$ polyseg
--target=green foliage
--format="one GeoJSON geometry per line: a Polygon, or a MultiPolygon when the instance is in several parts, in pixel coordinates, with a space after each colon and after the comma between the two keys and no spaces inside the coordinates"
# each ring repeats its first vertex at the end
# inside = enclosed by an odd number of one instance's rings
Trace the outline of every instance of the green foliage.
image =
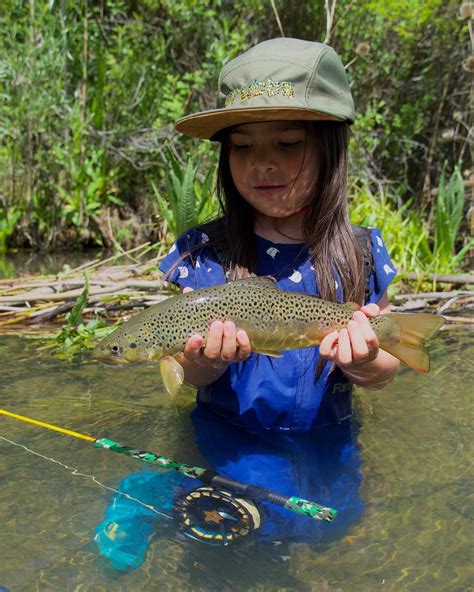
{"type": "Polygon", "coordinates": [[[434,242],[434,251],[437,255],[439,266],[443,268],[449,267],[455,269],[469,249],[473,247],[474,241],[470,241],[456,254],[455,250],[456,244],[459,240],[458,232],[463,219],[465,196],[464,183],[460,169],[460,165],[456,165],[448,182],[446,184],[446,172],[447,162],[443,166],[434,207],[434,221],[435,225],[434,242]]]}
{"type": "Polygon", "coordinates": [[[192,158],[188,158],[186,165],[182,166],[174,154],[169,149],[166,153],[167,175],[165,179],[166,183],[166,198],[160,191],[152,179],[151,183],[160,213],[167,224],[171,234],[175,237],[201,222],[208,220],[217,215],[218,209],[218,204],[213,194],[212,188],[213,178],[213,169],[210,170],[201,182],[197,176],[197,170],[192,158]]]}
{"type": "Polygon", "coordinates": [[[459,0],[390,0],[386,2],[364,0],[354,3],[349,0],[338,0],[336,14],[337,25],[334,30],[333,43],[342,56],[345,63],[350,63],[348,70],[357,110],[357,117],[353,130],[353,143],[357,175],[373,180],[377,179],[397,186],[400,198],[404,201],[414,198],[412,206],[424,209],[433,199],[430,189],[438,183],[440,164],[447,159],[451,167],[461,158],[470,124],[469,90],[470,84],[469,74],[462,64],[467,56],[469,37],[468,25],[458,18],[459,0]],[[442,141],[443,130],[454,128],[455,141],[442,141]]]}
{"type": "Polygon", "coordinates": [[[456,224],[460,219],[458,215],[462,208],[459,202],[459,181],[453,181],[454,189],[448,198],[444,195],[443,203],[449,202],[448,210],[453,212],[450,222],[446,223],[445,213],[439,213],[440,230],[436,233],[442,233],[443,239],[433,240],[428,223],[415,211],[410,209],[410,202],[398,207],[394,196],[389,197],[380,185],[378,195],[373,193],[367,183],[354,183],[351,189],[351,219],[354,224],[379,228],[384,238],[390,255],[399,271],[399,279],[414,271],[420,275],[427,274],[448,274],[458,270],[464,256],[473,245],[473,241],[461,247],[459,251],[455,251],[456,241],[459,241],[456,224]],[[445,249],[449,241],[449,250],[445,249]],[[446,228],[452,224],[452,228],[446,228]]]}
{"type": "MultiPolygon", "coordinates": [[[[116,0],[96,2],[37,0],[30,2],[3,0],[0,10],[0,131],[0,251],[14,245],[45,249],[63,246],[92,246],[108,239],[101,213],[116,208],[136,215],[148,233],[145,240],[165,239],[215,215],[218,206],[211,190],[214,166],[216,160],[213,143],[180,138],[173,130],[174,121],[187,113],[214,107],[219,67],[258,41],[281,35],[274,11],[278,12],[285,35],[322,41],[326,34],[325,2],[242,0],[237,3],[214,0],[144,1],[116,0]],[[164,225],[155,233],[149,219],[157,209],[164,225]]],[[[459,194],[464,170],[458,169],[453,182],[440,175],[442,162],[450,172],[461,159],[469,170],[467,152],[472,143],[468,131],[472,126],[469,94],[471,73],[466,62],[470,41],[468,21],[459,17],[459,0],[359,0],[337,0],[330,41],[345,62],[358,112],[351,141],[352,173],[358,180],[357,215],[373,217],[379,207],[387,214],[388,244],[393,233],[398,261],[407,271],[410,265],[436,270],[459,266],[466,248],[454,237],[463,233],[463,213],[459,194]],[[376,199],[368,188],[381,183],[383,199],[376,199]],[[410,228],[417,240],[406,239],[410,228]],[[420,261],[413,257],[416,244],[420,261]],[[432,228],[419,212],[433,222],[432,228]],[[459,220],[453,236],[453,221],[459,220]]],[[[126,223],[113,231],[118,243],[130,243],[135,233],[126,223]]]]}
{"type": "Polygon", "coordinates": [[[354,224],[362,226],[375,227],[379,229],[386,243],[389,253],[397,268],[400,277],[411,271],[427,271],[426,266],[427,257],[432,257],[429,245],[429,231],[428,227],[415,212],[409,210],[409,203],[401,207],[395,207],[393,199],[389,199],[387,194],[380,185],[378,194],[373,193],[368,184],[362,184],[354,184],[351,188],[351,200],[350,204],[351,220],[354,224]]]}
{"type": "Polygon", "coordinates": [[[0,254],[6,253],[7,247],[7,242],[9,238],[15,230],[16,225],[22,215],[22,211],[13,205],[12,207],[5,209],[0,210],[0,254]]]}
{"type": "Polygon", "coordinates": [[[62,178],[63,184],[57,186],[57,191],[63,199],[63,220],[74,228],[80,236],[82,228],[88,224],[90,217],[101,209],[105,205],[123,205],[123,201],[115,196],[117,189],[116,182],[117,170],[107,166],[104,148],[91,149],[90,144],[84,144],[85,136],[88,122],[83,122],[79,104],[75,104],[66,119],[70,132],[69,142],[61,144],[57,143],[53,148],[55,163],[63,173],[62,178]]]}
{"type": "Polygon", "coordinates": [[[82,313],[88,302],[89,286],[87,276],[85,276],[85,283],[83,291],[76,301],[71,311],[66,318],[66,323],[55,339],[63,354],[71,355],[78,352],[85,351],[92,348],[98,339],[103,338],[115,329],[115,327],[107,325],[97,318],[92,319],[86,323],[82,317],[82,313]]]}

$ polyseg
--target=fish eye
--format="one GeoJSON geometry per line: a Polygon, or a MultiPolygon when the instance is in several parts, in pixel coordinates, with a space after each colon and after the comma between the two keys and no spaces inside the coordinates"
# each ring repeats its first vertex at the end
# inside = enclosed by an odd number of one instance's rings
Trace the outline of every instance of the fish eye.
{"type": "Polygon", "coordinates": [[[121,346],[117,344],[114,344],[110,346],[110,349],[111,353],[115,354],[119,354],[123,351],[122,350],[121,346]]]}

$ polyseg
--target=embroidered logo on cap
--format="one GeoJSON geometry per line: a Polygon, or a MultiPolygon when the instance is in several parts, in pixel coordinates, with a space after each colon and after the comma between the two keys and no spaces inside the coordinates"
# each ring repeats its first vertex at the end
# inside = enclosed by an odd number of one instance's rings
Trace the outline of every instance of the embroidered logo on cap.
{"type": "Polygon", "coordinates": [[[269,77],[266,81],[262,81],[254,80],[247,85],[240,88],[235,89],[226,96],[225,103],[226,108],[230,106],[238,99],[243,102],[256,97],[264,95],[271,97],[279,95],[286,98],[294,98],[295,94],[294,92],[295,84],[287,81],[275,81],[269,77]]]}

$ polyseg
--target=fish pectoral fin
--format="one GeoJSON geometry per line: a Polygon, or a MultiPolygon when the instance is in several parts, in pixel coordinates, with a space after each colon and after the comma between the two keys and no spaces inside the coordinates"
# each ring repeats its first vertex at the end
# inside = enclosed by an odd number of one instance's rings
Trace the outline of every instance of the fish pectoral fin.
{"type": "Polygon", "coordinates": [[[283,355],[280,351],[261,349],[255,349],[254,347],[253,351],[258,354],[261,354],[277,358],[283,357],[283,355]]]}
{"type": "Polygon", "coordinates": [[[160,359],[160,370],[163,383],[168,393],[172,396],[176,396],[184,379],[184,369],[178,362],[176,359],[170,356],[166,356],[160,359]]]}
{"type": "Polygon", "coordinates": [[[316,346],[320,344],[324,337],[336,329],[332,327],[321,327],[319,321],[314,323],[309,323],[307,327],[305,332],[305,336],[308,341],[308,345],[304,346],[306,347],[309,345],[316,346]]]}

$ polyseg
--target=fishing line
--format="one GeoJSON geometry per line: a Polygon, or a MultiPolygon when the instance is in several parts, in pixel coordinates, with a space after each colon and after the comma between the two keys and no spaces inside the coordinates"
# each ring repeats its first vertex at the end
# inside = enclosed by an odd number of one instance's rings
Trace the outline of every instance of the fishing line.
{"type": "Polygon", "coordinates": [[[141,505],[160,516],[164,517],[171,520],[173,517],[158,510],[154,507],[128,494],[106,485],[101,482],[93,475],[82,473],[78,468],[71,467],[66,464],[51,457],[46,456],[38,452],[33,450],[22,444],[13,441],[0,435],[0,439],[1,439],[11,444],[21,448],[30,453],[57,464],[72,472],[70,475],[86,477],[92,480],[96,484],[105,489],[127,498],[141,505]]]}

